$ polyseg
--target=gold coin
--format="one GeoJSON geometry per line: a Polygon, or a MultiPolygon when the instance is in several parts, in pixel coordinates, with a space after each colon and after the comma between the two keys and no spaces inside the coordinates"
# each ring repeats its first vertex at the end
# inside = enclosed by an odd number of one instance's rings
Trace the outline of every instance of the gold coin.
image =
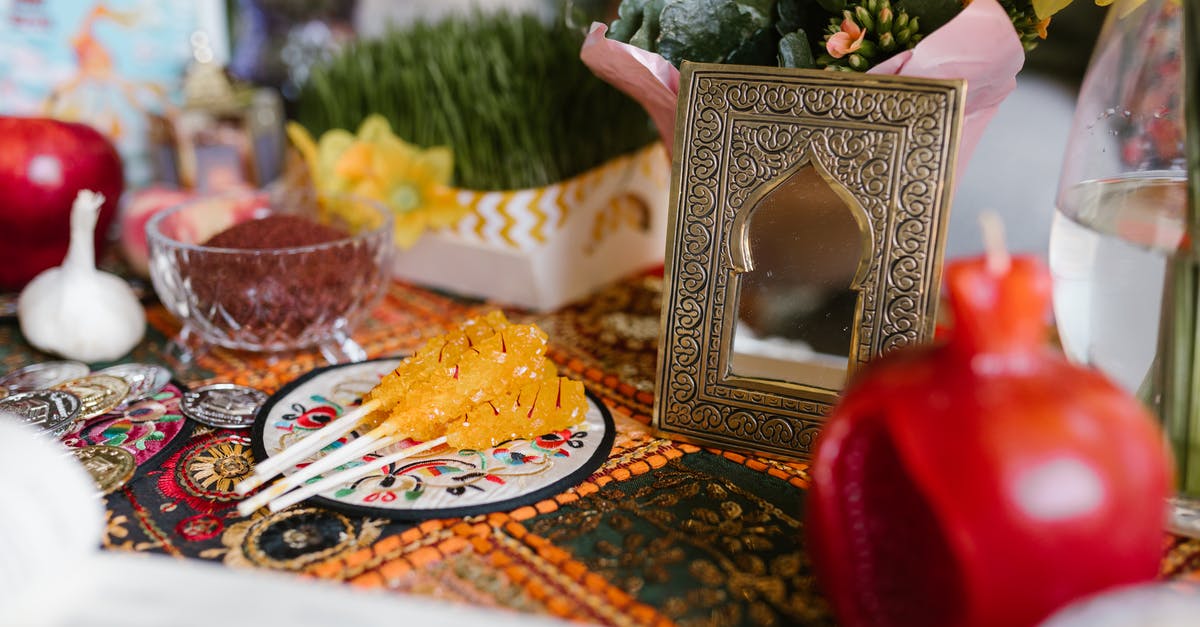
{"type": "Polygon", "coordinates": [[[65,382],[55,386],[55,389],[72,393],[80,399],[82,420],[88,420],[104,414],[116,408],[126,397],[131,389],[127,381],[119,377],[101,374],[94,374],[65,382]]]}
{"type": "Polygon", "coordinates": [[[118,447],[103,445],[93,445],[73,450],[74,454],[93,478],[97,486],[104,494],[108,494],[125,485],[132,477],[136,469],[135,457],[127,451],[118,447]]]}

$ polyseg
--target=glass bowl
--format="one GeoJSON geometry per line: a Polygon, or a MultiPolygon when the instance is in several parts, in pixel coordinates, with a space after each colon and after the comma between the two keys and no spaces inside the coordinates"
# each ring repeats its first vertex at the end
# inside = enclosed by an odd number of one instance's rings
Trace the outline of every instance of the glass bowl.
{"type": "Polygon", "coordinates": [[[349,337],[353,327],[366,316],[386,289],[392,253],[392,215],[385,207],[367,199],[346,196],[322,197],[261,191],[251,191],[193,199],[158,213],[147,223],[150,275],[160,301],[183,325],[167,352],[180,361],[191,362],[205,343],[239,350],[274,352],[318,347],[329,363],[365,360],[365,352],[349,337]],[[344,238],[301,246],[240,248],[205,245],[210,238],[234,225],[278,214],[297,216],[344,231],[344,238]]]}

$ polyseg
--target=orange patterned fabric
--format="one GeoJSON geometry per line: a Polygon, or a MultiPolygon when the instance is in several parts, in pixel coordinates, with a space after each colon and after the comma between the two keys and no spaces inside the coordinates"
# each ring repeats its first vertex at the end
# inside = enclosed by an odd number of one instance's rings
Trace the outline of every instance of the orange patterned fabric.
{"type": "MultiPolygon", "coordinates": [[[[803,546],[803,502],[807,465],[694,446],[656,437],[647,426],[652,408],[662,278],[642,275],[610,287],[582,303],[543,316],[508,310],[510,320],[537,322],[551,337],[550,355],[563,373],[581,380],[613,413],[618,433],[609,458],[588,479],[558,494],[514,509],[484,515],[409,523],[349,515],[303,503],[274,514],[237,515],[230,486],[253,462],[246,433],[198,426],[140,469],[131,483],[108,497],[109,519],[104,545],[111,550],[150,551],[185,558],[293,572],[359,586],[607,625],[832,625],[832,619],[815,583],[803,546]]],[[[355,337],[372,357],[401,355],[453,323],[491,308],[396,282],[355,337]]],[[[180,376],[184,385],[234,381],[271,392],[324,363],[316,353],[268,357],[213,349],[180,376]]],[[[1200,569],[1200,543],[1168,536],[1163,574],[1193,580],[1200,569]]],[[[147,310],[152,332],[130,359],[160,362],[166,341],[179,327],[159,306],[147,310]]],[[[10,368],[47,358],[28,349],[11,323],[0,327],[4,365],[10,368]]]]}

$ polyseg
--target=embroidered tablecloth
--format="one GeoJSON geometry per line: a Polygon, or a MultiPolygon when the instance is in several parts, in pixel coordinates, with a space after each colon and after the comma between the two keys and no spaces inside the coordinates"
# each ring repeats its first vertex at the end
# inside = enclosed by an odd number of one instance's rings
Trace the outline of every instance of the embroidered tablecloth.
{"type": "MultiPolygon", "coordinates": [[[[802,526],[806,465],[698,447],[656,437],[649,431],[662,281],[652,274],[621,282],[574,306],[543,316],[508,310],[510,320],[536,322],[550,335],[550,356],[565,373],[584,381],[612,412],[618,431],[609,459],[583,483],[549,498],[493,514],[410,523],[348,515],[304,503],[271,515],[262,510],[245,519],[237,514],[233,486],[253,464],[249,432],[210,428],[181,418],[175,386],[144,402],[130,416],[86,428],[77,444],[106,443],[128,448],[140,463],[133,481],[107,497],[108,523],[103,545],[108,550],[158,552],[182,558],[222,562],[232,568],[253,567],[284,571],[460,602],[618,625],[823,625],[833,621],[815,583],[803,545],[802,526]]],[[[372,357],[403,355],[453,323],[493,307],[396,282],[355,337],[372,357]]],[[[205,354],[178,382],[187,388],[214,382],[236,382],[271,392],[324,364],[314,352],[268,357],[216,349],[205,354]]],[[[147,338],[125,361],[165,363],[162,351],[179,324],[158,305],[149,305],[147,338]]],[[[1163,575],[1195,579],[1200,566],[1200,541],[1164,537],[1163,575]]],[[[14,320],[0,325],[0,366],[5,371],[52,357],[31,350],[21,337],[14,320]]]]}

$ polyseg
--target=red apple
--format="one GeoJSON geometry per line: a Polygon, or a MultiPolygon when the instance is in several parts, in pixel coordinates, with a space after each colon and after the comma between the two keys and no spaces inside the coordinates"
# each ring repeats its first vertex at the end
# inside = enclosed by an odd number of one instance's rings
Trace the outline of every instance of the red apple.
{"type": "Polygon", "coordinates": [[[73,200],[80,189],[89,189],[105,196],[95,232],[97,255],[101,253],[124,186],[122,164],[114,147],[104,135],[87,125],[50,119],[0,116],[0,136],[4,144],[0,151],[0,290],[18,290],[42,271],[61,264],[67,251],[70,233],[69,218],[73,200]]]}

